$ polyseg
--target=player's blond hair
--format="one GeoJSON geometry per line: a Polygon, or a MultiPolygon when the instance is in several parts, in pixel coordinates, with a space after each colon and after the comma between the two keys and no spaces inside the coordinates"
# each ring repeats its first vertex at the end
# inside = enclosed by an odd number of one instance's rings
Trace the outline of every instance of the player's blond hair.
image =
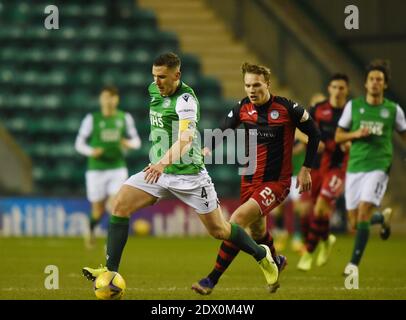
{"type": "Polygon", "coordinates": [[[250,73],[258,75],[263,75],[266,83],[269,85],[270,84],[271,70],[267,67],[261,65],[257,65],[246,62],[244,62],[241,67],[241,69],[243,76],[244,77],[246,73],[250,73]]]}

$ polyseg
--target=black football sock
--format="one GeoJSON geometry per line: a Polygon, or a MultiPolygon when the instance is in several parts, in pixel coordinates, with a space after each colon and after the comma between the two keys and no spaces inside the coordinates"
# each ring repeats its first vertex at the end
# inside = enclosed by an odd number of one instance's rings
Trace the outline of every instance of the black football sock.
{"type": "Polygon", "coordinates": [[[110,221],[108,230],[107,245],[107,260],[106,265],[109,271],[118,271],[121,256],[123,251],[128,237],[129,222],[129,218],[120,217],[112,215],[110,221]]]}
{"type": "Polygon", "coordinates": [[[370,224],[371,223],[363,221],[365,222],[359,222],[357,225],[356,237],[352,255],[351,263],[357,265],[359,265],[362,256],[367,244],[369,236],[370,228],[370,224]]]}
{"type": "Polygon", "coordinates": [[[258,261],[262,260],[266,255],[266,249],[256,243],[245,231],[245,230],[235,223],[231,223],[231,233],[229,241],[233,243],[237,247],[241,250],[251,255],[258,261]]]}

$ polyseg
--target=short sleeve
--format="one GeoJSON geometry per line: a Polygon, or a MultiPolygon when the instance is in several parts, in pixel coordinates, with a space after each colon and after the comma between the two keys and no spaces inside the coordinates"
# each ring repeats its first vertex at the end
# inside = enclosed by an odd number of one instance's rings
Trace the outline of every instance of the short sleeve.
{"type": "Polygon", "coordinates": [[[177,98],[176,107],[176,112],[179,116],[179,120],[191,120],[196,121],[197,119],[197,104],[196,100],[192,95],[188,93],[183,94],[177,98]]]}
{"type": "Polygon", "coordinates": [[[406,130],[406,123],[405,114],[402,108],[398,105],[397,104],[396,111],[396,122],[395,127],[398,132],[405,132],[406,130]]]}
{"type": "Polygon", "coordinates": [[[338,125],[341,128],[348,130],[351,128],[352,120],[352,101],[350,100],[346,105],[344,108],[344,110],[339,120],[338,125]]]}

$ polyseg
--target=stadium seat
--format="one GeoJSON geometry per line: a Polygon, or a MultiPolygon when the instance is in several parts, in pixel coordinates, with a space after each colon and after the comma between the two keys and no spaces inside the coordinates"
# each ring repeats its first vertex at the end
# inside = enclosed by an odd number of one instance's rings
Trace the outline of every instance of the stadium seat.
{"type": "MultiPolygon", "coordinates": [[[[147,164],[150,145],[148,139],[150,128],[148,109],[149,98],[147,88],[152,81],[151,64],[157,54],[169,51],[179,52],[179,42],[176,33],[159,30],[155,13],[138,7],[134,0],[125,0],[118,2],[115,17],[105,0],[89,0],[85,6],[81,0],[55,1],[60,11],[60,29],[51,32],[43,27],[44,7],[49,4],[46,0],[30,1],[26,0],[16,1],[7,0],[0,3],[0,40],[2,44],[0,51],[0,117],[8,120],[2,122],[33,159],[36,192],[52,195],[71,195],[74,189],[82,195],[84,191],[84,174],[86,159],[74,151],[74,141],[82,120],[87,113],[100,110],[98,98],[101,87],[106,84],[114,84],[120,89],[120,109],[130,112],[134,117],[138,131],[143,141],[142,149],[130,153],[129,163],[131,172],[140,171],[147,164]]],[[[216,81],[202,77],[200,63],[193,55],[181,54],[184,72],[182,79],[196,90],[203,110],[214,111],[211,115],[204,114],[201,124],[209,128],[216,117],[217,106],[214,102],[221,98],[221,89],[216,81]]]]}

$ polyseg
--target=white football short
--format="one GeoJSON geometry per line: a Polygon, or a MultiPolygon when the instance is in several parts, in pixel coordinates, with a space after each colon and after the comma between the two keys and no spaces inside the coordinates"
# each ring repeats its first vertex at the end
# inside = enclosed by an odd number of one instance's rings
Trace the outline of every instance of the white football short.
{"type": "Polygon", "coordinates": [[[369,172],[353,173],[346,172],[345,191],[345,196],[346,206],[347,210],[351,210],[356,209],[361,201],[366,202],[372,203],[379,208],[380,205],[386,190],[388,182],[388,175],[384,171],[378,170],[369,172]]]}
{"type": "Polygon", "coordinates": [[[98,202],[103,200],[110,196],[117,194],[119,190],[122,185],[128,178],[128,168],[116,168],[118,169],[98,170],[88,170],[86,173],[86,185],[87,197],[90,202],[98,202]]]}
{"type": "Polygon", "coordinates": [[[188,175],[162,174],[156,183],[150,184],[144,180],[145,172],[140,172],[130,177],[125,183],[126,184],[144,191],[160,199],[169,198],[174,196],[189,206],[196,210],[197,213],[202,214],[211,212],[218,207],[218,200],[214,185],[207,171],[204,170],[197,174],[188,175]]]}

